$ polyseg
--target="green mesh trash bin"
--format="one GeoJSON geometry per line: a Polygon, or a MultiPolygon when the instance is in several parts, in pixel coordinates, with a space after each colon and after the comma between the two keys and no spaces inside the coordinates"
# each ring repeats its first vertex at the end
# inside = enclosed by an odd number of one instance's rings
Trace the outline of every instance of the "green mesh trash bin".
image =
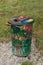
{"type": "Polygon", "coordinates": [[[32,26],[34,21],[31,17],[25,16],[16,16],[12,18],[11,18],[9,22],[8,22],[11,26],[11,30],[12,42],[12,51],[15,55],[20,56],[24,56],[22,57],[27,56],[28,56],[31,50],[31,45],[32,33],[32,26]]]}

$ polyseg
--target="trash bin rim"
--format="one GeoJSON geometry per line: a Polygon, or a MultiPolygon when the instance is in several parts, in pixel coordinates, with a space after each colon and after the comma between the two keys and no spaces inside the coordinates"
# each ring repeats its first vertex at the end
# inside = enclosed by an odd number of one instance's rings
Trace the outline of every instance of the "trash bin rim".
{"type": "Polygon", "coordinates": [[[11,18],[9,21],[11,25],[22,25],[33,24],[34,23],[34,19],[32,18],[26,18],[17,22],[14,21],[15,18],[11,18]],[[29,20],[31,21],[28,21],[29,20]]]}

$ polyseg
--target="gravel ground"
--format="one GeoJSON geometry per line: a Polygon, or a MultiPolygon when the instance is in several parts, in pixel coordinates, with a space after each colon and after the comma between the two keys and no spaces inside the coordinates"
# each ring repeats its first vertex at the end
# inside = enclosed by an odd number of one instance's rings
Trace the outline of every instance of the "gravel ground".
{"type": "Polygon", "coordinates": [[[11,46],[11,42],[7,43],[4,42],[4,44],[2,43],[0,43],[0,65],[21,65],[22,62],[28,60],[29,62],[33,62],[34,64],[35,65],[43,65],[43,55],[42,57],[39,51],[38,51],[34,44],[35,42],[32,38],[31,51],[31,52],[29,56],[25,58],[23,57],[18,57],[12,54],[11,46]]]}

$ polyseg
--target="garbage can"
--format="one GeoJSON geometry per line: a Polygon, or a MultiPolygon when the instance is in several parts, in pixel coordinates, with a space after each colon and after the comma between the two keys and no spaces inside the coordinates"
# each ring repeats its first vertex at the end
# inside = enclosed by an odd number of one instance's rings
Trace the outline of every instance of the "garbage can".
{"type": "Polygon", "coordinates": [[[33,22],[34,22],[33,18],[32,18],[28,16],[16,16],[12,18],[11,18],[8,23],[11,25],[11,30],[12,42],[12,51],[15,55],[20,56],[24,56],[22,57],[28,56],[31,50],[31,44],[32,34],[32,30],[33,22]]]}

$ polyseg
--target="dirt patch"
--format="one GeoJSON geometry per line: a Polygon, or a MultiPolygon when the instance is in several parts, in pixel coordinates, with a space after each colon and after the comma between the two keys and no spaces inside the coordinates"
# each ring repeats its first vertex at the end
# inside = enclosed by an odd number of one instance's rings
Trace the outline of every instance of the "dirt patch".
{"type": "Polygon", "coordinates": [[[3,17],[7,14],[4,13],[0,13],[0,16],[3,17]]]}

